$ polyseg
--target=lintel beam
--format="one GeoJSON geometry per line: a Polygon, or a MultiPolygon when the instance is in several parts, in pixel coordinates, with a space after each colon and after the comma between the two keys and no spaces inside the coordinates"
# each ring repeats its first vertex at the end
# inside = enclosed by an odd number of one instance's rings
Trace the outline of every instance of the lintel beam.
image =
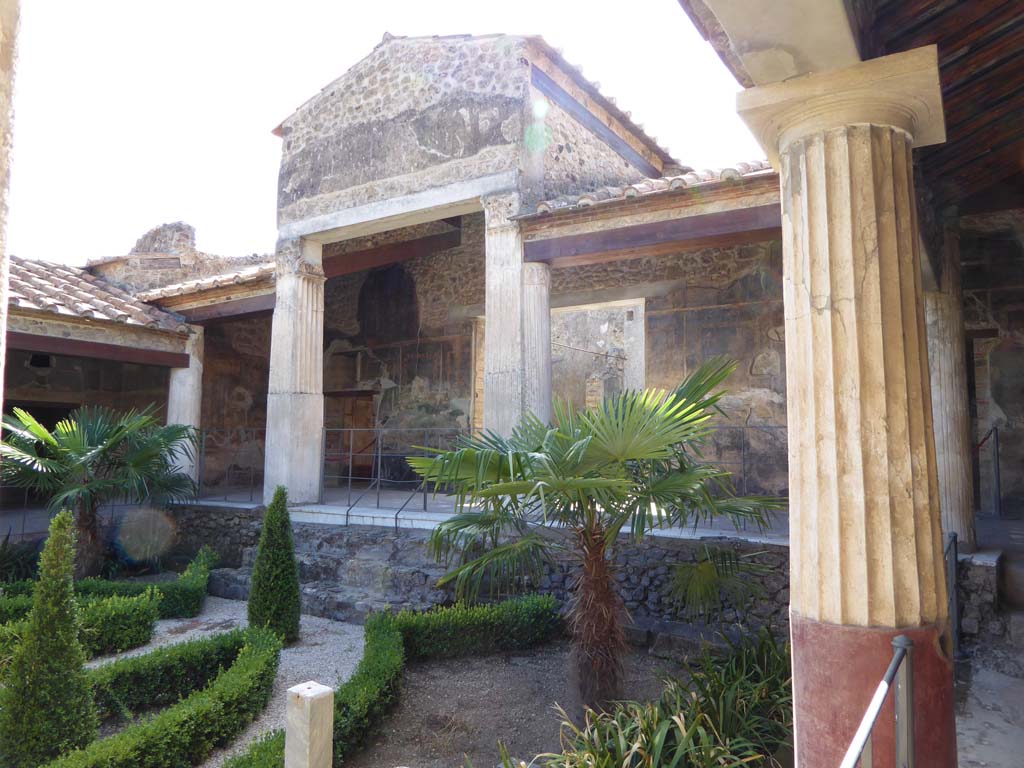
{"type": "Polygon", "coordinates": [[[185,317],[189,322],[199,324],[206,324],[218,321],[232,321],[261,316],[270,316],[276,304],[276,292],[269,293],[202,306],[172,310],[185,317]]]}
{"type": "Polygon", "coordinates": [[[392,243],[372,248],[330,256],[323,259],[324,276],[328,279],[405,261],[414,258],[424,256],[458,247],[461,243],[461,230],[454,230],[407,241],[392,243]]]}
{"type": "Polygon", "coordinates": [[[664,252],[733,245],[776,237],[781,227],[781,208],[777,203],[664,221],[628,226],[604,231],[529,241],[524,244],[524,260],[549,262],[554,266],[571,266],[664,252]]]}
{"type": "Polygon", "coordinates": [[[6,335],[7,348],[30,352],[64,355],[173,368],[189,368],[191,359],[188,354],[72,339],[13,331],[9,331],[6,335]]]}

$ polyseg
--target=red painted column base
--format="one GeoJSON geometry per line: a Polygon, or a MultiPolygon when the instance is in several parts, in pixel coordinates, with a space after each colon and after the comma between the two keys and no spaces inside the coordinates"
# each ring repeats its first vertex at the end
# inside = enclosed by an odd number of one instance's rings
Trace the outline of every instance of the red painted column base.
{"type": "MultiPolygon", "coordinates": [[[[898,629],[837,625],[815,621],[791,614],[791,631],[793,662],[797,768],[837,768],[893,655],[892,638],[906,634],[913,642],[912,660],[916,765],[928,768],[956,768],[957,760],[954,708],[953,665],[940,646],[940,628],[933,625],[898,629]]],[[[894,685],[874,728],[873,753],[875,768],[894,768],[894,685]]]]}

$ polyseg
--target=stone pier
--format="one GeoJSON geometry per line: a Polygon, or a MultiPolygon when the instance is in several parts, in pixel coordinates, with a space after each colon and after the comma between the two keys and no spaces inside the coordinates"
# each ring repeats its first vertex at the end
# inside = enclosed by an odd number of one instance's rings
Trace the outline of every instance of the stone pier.
{"type": "Polygon", "coordinates": [[[324,400],[323,395],[323,355],[324,279],[322,264],[322,244],[300,238],[279,244],[277,263],[276,298],[272,327],[265,457],[264,501],[268,504],[276,487],[281,484],[288,489],[290,501],[296,503],[318,501],[323,459],[324,400]]]}
{"type": "Polygon", "coordinates": [[[519,422],[525,411],[532,411],[542,418],[549,418],[551,394],[549,268],[541,264],[524,264],[522,239],[518,224],[513,218],[519,211],[521,202],[517,193],[486,197],[483,202],[485,212],[486,316],[484,351],[484,427],[502,434],[508,434],[519,422]]]}
{"type": "MultiPolygon", "coordinates": [[[[199,429],[201,425],[203,378],[204,340],[204,329],[200,326],[191,327],[186,349],[190,363],[188,368],[174,368],[170,370],[167,413],[167,423],[187,425],[199,429]]],[[[180,468],[198,482],[198,471],[197,456],[179,461],[180,468]]]]}
{"type": "MultiPolygon", "coordinates": [[[[747,90],[739,95],[739,110],[780,172],[783,210],[784,290],[789,448],[791,557],[791,633],[793,650],[796,763],[802,768],[832,768],[839,764],[892,656],[892,638],[902,634],[912,638],[914,734],[917,763],[935,768],[954,768],[957,758],[938,490],[911,149],[915,146],[943,142],[944,130],[936,48],[930,47],[747,90]]],[[[891,698],[874,728],[874,765],[889,768],[894,764],[894,716],[891,698]]]]}

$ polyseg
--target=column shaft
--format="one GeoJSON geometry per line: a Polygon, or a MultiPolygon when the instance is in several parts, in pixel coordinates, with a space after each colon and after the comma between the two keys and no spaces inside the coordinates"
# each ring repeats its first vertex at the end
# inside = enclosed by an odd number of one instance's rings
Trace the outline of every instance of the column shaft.
{"type": "MultiPolygon", "coordinates": [[[[198,326],[191,329],[191,333],[187,343],[186,350],[190,358],[190,366],[186,368],[176,368],[170,370],[167,413],[167,424],[182,424],[194,427],[198,431],[201,426],[203,379],[204,341],[204,329],[198,326]]],[[[197,455],[179,462],[180,469],[198,482],[198,470],[197,455]]]]}
{"type": "Polygon", "coordinates": [[[314,502],[319,500],[323,457],[322,453],[324,416],[323,385],[323,350],[324,280],[321,263],[321,248],[319,244],[303,240],[300,244],[291,243],[279,248],[276,288],[276,303],[273,317],[267,415],[264,485],[264,500],[268,504],[277,485],[286,486],[291,502],[314,502]]]}
{"type": "Polygon", "coordinates": [[[973,473],[970,416],[968,404],[966,361],[962,301],[959,293],[929,292],[923,294],[927,329],[935,446],[942,526],[944,533],[956,532],[960,551],[972,552],[975,548],[973,473]]]}
{"type": "Polygon", "coordinates": [[[523,409],[546,422],[550,421],[552,390],[550,288],[551,281],[550,266],[545,263],[525,263],[523,267],[523,332],[524,356],[523,409]]]}

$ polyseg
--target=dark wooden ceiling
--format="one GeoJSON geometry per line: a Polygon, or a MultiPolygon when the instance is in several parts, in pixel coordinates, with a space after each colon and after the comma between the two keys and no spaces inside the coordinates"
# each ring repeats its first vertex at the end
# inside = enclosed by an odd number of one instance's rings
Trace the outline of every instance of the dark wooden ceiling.
{"type": "Polygon", "coordinates": [[[944,101],[947,137],[946,144],[920,149],[917,156],[925,180],[940,205],[977,206],[980,199],[992,211],[1021,194],[1024,186],[1024,0],[853,0],[848,4],[859,28],[862,57],[871,58],[937,43],[944,101]]]}

